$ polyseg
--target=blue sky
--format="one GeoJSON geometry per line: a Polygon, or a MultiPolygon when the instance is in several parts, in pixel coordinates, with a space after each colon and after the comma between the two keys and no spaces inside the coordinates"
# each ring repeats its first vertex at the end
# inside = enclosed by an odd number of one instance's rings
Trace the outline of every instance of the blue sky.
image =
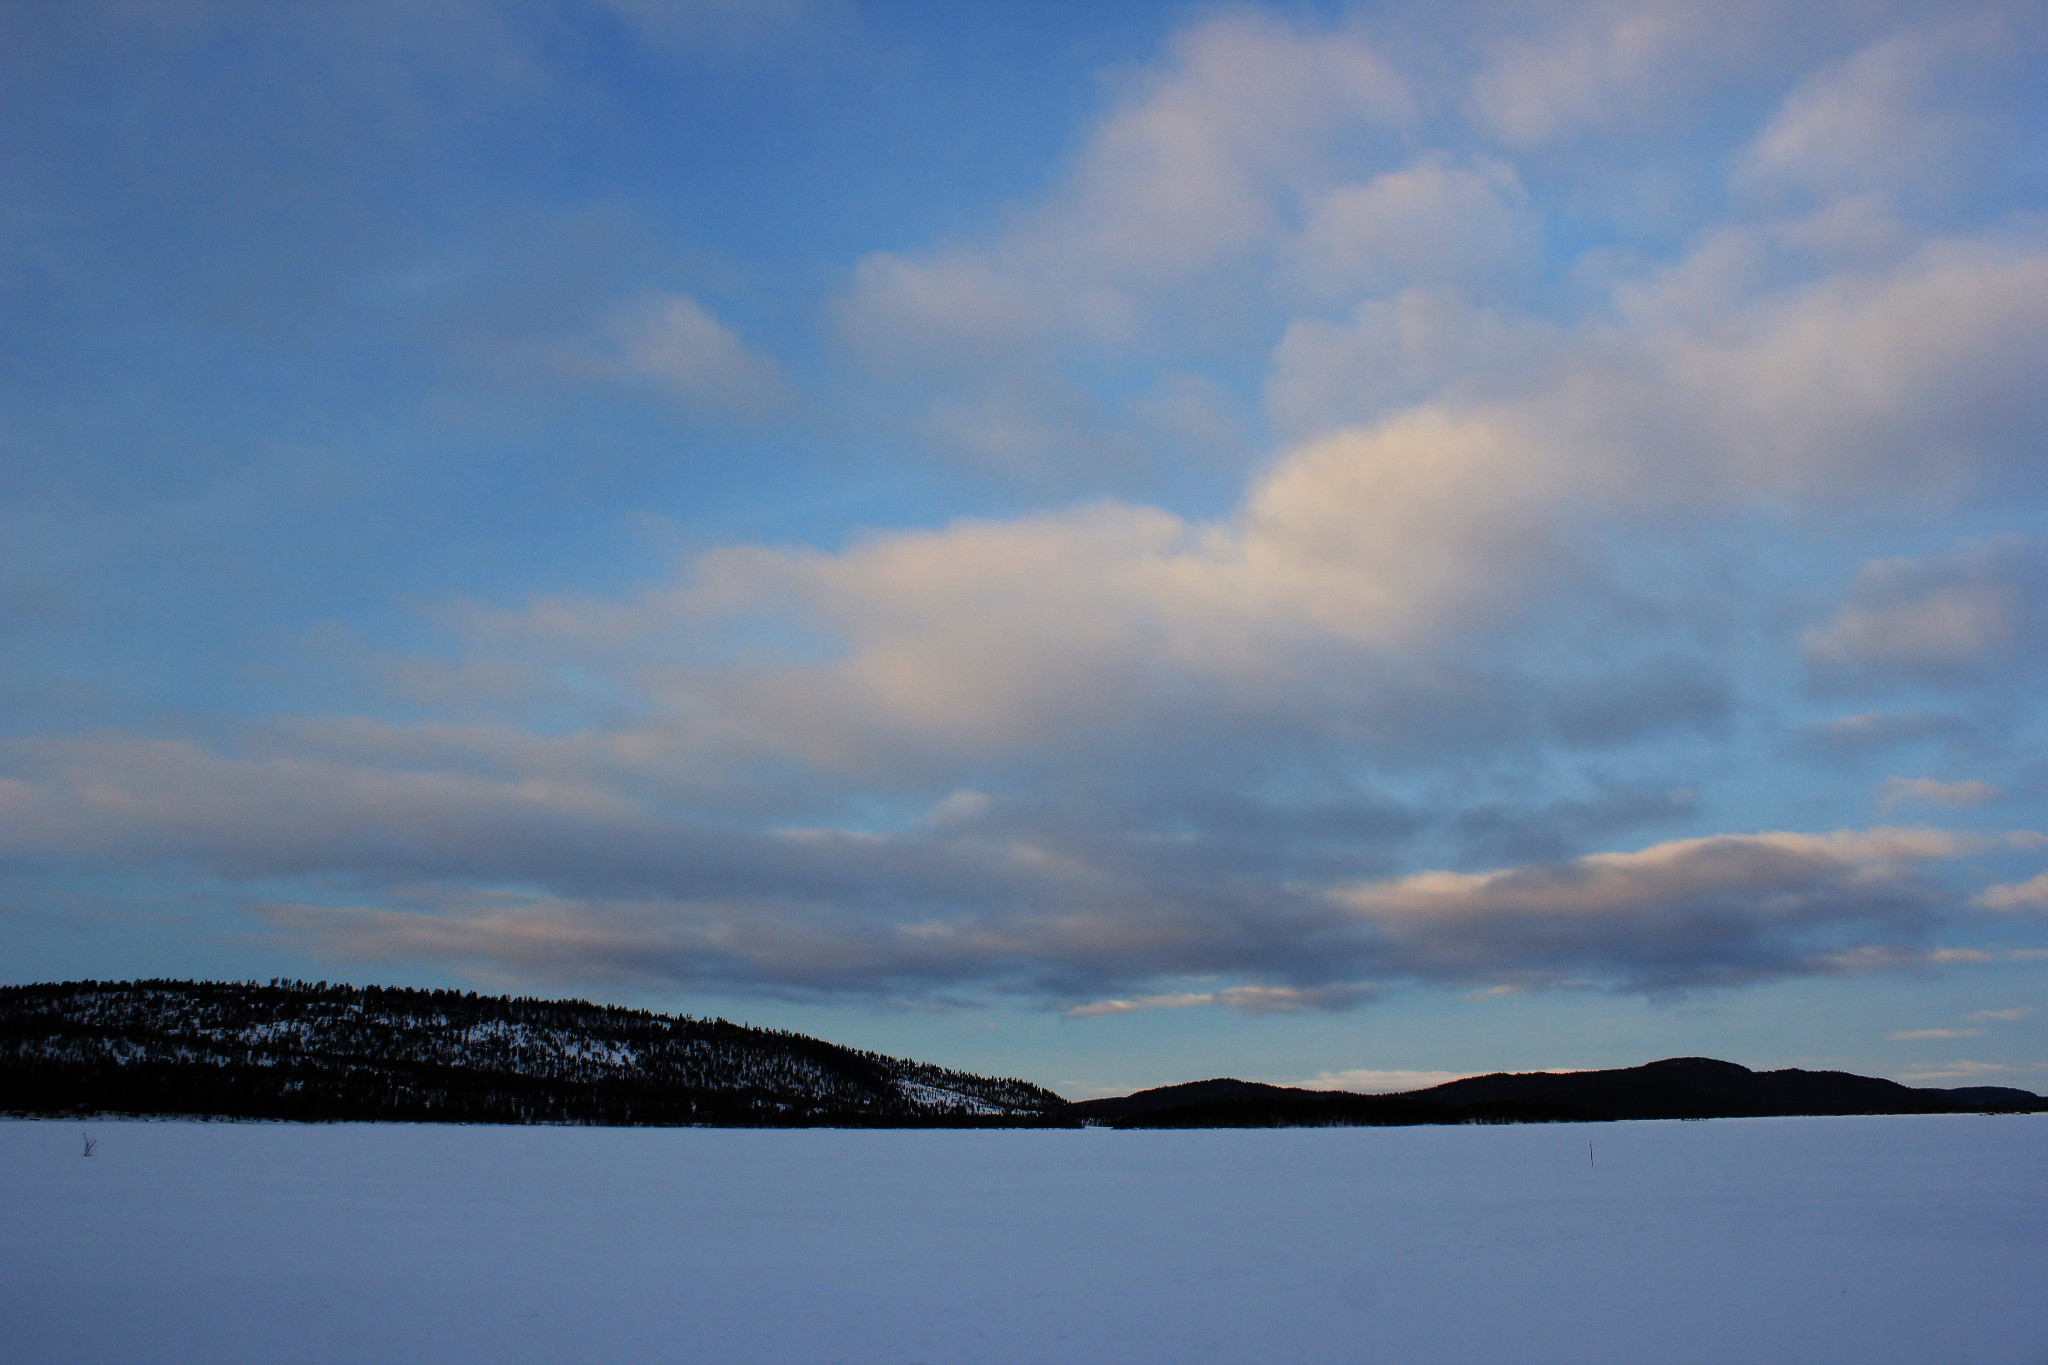
{"type": "Polygon", "coordinates": [[[1378,1089],[1478,1070],[1622,1065],[1679,1053],[2048,1090],[2048,777],[2039,673],[2048,656],[2048,142],[2042,5],[951,6],[809,3],[133,4],[0,12],[0,471],[0,949],[6,979],[283,975],[565,994],[745,1019],[1093,1094],[1217,1074],[1378,1089]]]}

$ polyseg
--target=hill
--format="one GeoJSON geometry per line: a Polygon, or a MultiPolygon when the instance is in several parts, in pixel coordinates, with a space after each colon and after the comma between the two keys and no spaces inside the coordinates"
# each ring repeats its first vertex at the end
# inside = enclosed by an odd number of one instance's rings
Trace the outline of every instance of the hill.
{"type": "Polygon", "coordinates": [[[1039,1122],[1065,1108],[1060,1096],[1025,1081],[978,1076],[833,1045],[804,1035],[591,1004],[434,991],[274,981],[268,985],[156,980],[126,983],[78,982],[0,988],[0,1107],[13,1114],[113,1113],[280,1119],[604,1124],[861,1125],[1010,1124],[1039,1122]]]}
{"type": "Polygon", "coordinates": [[[1673,1058],[1633,1068],[1567,1073],[1488,1074],[1393,1096],[1306,1090],[1221,1078],[1072,1104],[1024,1080],[985,1077],[838,1046],[805,1035],[580,1002],[292,981],[261,984],[153,980],[0,987],[0,1111],[17,1115],[124,1114],[234,1118],[636,1125],[1032,1126],[1093,1124],[1129,1128],[1364,1126],[1860,1114],[2019,1112],[2048,1108],[2038,1095],[2009,1087],[1917,1088],[1836,1071],[1762,1071],[1708,1058],[1673,1058]]]}
{"type": "Polygon", "coordinates": [[[1566,1073],[1491,1074],[1391,1096],[1303,1090],[1221,1079],[1153,1089],[1118,1098],[1087,1101],[1068,1106],[1067,1113],[1084,1121],[1120,1127],[1237,1127],[1570,1121],[2032,1111],[2048,1107],[2037,1094],[2005,1087],[1921,1088],[1839,1072],[1790,1069],[1758,1073],[1734,1063],[1702,1058],[1674,1058],[1632,1068],[1566,1073]]]}

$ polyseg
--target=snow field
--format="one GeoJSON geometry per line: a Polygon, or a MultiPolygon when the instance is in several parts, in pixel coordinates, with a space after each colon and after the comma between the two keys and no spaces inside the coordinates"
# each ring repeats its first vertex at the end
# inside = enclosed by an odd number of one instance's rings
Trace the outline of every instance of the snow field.
{"type": "Polygon", "coordinates": [[[2048,1361],[2048,1117],[1927,1116],[1493,1127],[1156,1132],[633,1129],[89,1122],[99,1153],[82,1160],[79,1123],[0,1121],[0,1362],[569,1362],[1118,1362],[1755,1363],[2048,1361]]]}

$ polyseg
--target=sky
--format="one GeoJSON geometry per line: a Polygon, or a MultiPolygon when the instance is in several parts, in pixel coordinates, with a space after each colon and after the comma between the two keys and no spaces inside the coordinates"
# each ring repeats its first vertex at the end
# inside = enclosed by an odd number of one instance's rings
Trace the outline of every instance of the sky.
{"type": "Polygon", "coordinates": [[[1216,1075],[1379,1091],[1480,1071],[1632,1065],[1672,1054],[2048,1091],[2048,24],[2044,4],[864,4],[838,0],[367,0],[359,5],[86,0],[0,10],[0,980],[301,977],[586,998],[781,1027],[1090,1096],[1216,1075]]]}

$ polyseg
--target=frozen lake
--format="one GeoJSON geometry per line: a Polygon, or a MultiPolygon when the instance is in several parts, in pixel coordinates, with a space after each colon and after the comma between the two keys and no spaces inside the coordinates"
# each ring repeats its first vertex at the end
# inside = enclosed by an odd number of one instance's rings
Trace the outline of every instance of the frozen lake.
{"type": "Polygon", "coordinates": [[[91,1122],[99,1154],[81,1160],[79,1123],[0,1122],[0,1358],[8,1362],[574,1362],[1227,1362],[1628,1362],[1911,1362],[2048,1362],[2048,1117],[1941,1116],[1438,1128],[1163,1132],[742,1131],[91,1122]]]}

